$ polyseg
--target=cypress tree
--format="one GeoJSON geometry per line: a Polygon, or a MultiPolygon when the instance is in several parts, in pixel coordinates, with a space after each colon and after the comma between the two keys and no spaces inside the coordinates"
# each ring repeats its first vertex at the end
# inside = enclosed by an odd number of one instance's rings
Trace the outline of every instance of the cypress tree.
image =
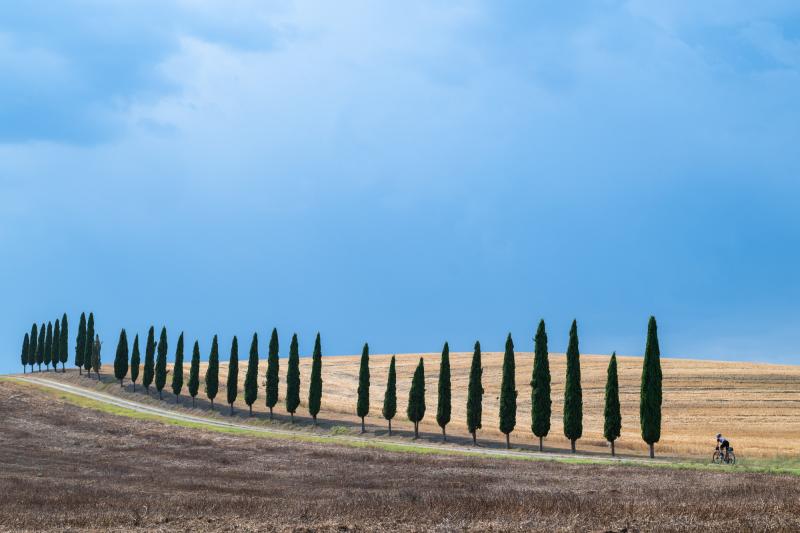
{"type": "Polygon", "coordinates": [[[566,357],[566,378],[563,420],[564,424],[564,433],[571,443],[571,449],[574,454],[576,449],[575,443],[582,435],[582,397],[579,347],[578,343],[577,324],[574,319],[569,334],[569,342],[566,357]]]}
{"type": "Polygon", "coordinates": [[[392,436],[392,429],[391,424],[392,420],[396,414],[396,379],[395,356],[393,355],[391,359],[390,365],[388,373],[387,385],[384,398],[382,413],[384,418],[388,421],[389,429],[389,436],[392,436]]]}
{"type": "Polygon", "coordinates": [[[233,405],[237,398],[238,394],[238,341],[236,336],[234,336],[232,342],[229,363],[227,381],[227,402],[230,406],[230,414],[234,415],[234,409],[233,405]]]}
{"type": "Polygon", "coordinates": [[[366,342],[362,351],[360,363],[358,393],[357,402],[357,414],[361,419],[361,433],[365,433],[365,424],[364,420],[369,412],[369,391],[370,383],[369,360],[369,348],[366,342]]]}
{"type": "Polygon", "coordinates": [[[210,401],[212,410],[213,412],[214,399],[218,393],[219,383],[219,365],[218,342],[217,335],[214,335],[205,378],[205,388],[206,394],[210,401]]]}
{"type": "Polygon", "coordinates": [[[137,391],[136,390],[136,382],[139,376],[140,368],[140,355],[138,334],[136,334],[134,339],[133,346],[130,363],[130,378],[133,385],[133,392],[137,391]]]}
{"type": "Polygon", "coordinates": [[[269,347],[267,372],[266,373],[266,404],[270,412],[270,419],[272,419],[274,406],[278,403],[279,370],[279,345],[277,329],[275,327],[272,332],[269,347]]]}
{"type": "Polygon", "coordinates": [[[42,323],[39,330],[39,336],[37,344],[36,358],[36,362],[40,373],[41,371],[41,366],[44,360],[44,356],[46,348],[46,328],[44,323],[42,323]]]}
{"type": "Polygon", "coordinates": [[[142,383],[149,395],[149,388],[153,381],[155,372],[155,365],[154,360],[156,348],[156,343],[154,335],[154,328],[152,325],[149,329],[146,343],[145,354],[145,358],[143,372],[143,378],[142,383]]]}
{"type": "Polygon", "coordinates": [[[78,367],[79,371],[79,374],[82,374],[83,362],[86,350],[86,320],[85,313],[81,313],[79,324],[78,334],[76,338],[75,354],[74,365],[78,367]]]}
{"type": "Polygon", "coordinates": [[[60,319],[56,319],[53,328],[52,350],[51,361],[54,371],[57,371],[57,367],[60,360],[60,348],[61,344],[60,337],[61,333],[60,326],[60,319]]]}
{"type": "Polygon", "coordinates": [[[65,365],[68,359],[68,343],[69,327],[66,313],[63,313],[61,321],[61,327],[59,339],[59,358],[62,365],[62,373],[65,373],[65,365]]]}
{"type": "Polygon", "coordinates": [[[244,388],[245,396],[245,402],[249,408],[249,415],[252,416],[252,404],[256,401],[258,392],[258,366],[259,362],[258,347],[258,338],[257,333],[254,333],[250,349],[247,372],[246,373],[244,388]]]}
{"type": "Polygon", "coordinates": [[[176,403],[179,403],[179,397],[183,387],[183,371],[184,349],[184,333],[180,333],[176,348],[175,361],[173,366],[172,387],[173,394],[176,396],[176,403]]]}
{"type": "Polygon", "coordinates": [[[120,387],[123,387],[123,382],[124,378],[127,374],[129,365],[128,356],[129,357],[127,335],[125,329],[123,328],[120,333],[114,361],[114,372],[115,378],[119,380],[120,384],[120,387]]]}
{"type": "Polygon", "coordinates": [[[95,329],[93,313],[90,312],[87,323],[86,344],[86,351],[84,355],[84,368],[89,376],[90,378],[90,371],[92,367],[92,362],[95,336],[95,329]]]}
{"type": "Polygon", "coordinates": [[[46,328],[45,345],[43,358],[43,362],[45,366],[45,370],[49,372],[49,366],[52,360],[53,346],[53,326],[51,322],[48,322],[46,328]]]}
{"type": "Polygon", "coordinates": [[[473,444],[477,446],[476,433],[477,429],[481,429],[482,413],[482,396],[484,392],[482,385],[482,375],[481,350],[479,341],[476,341],[471,366],[469,377],[467,404],[466,408],[467,414],[467,429],[472,434],[473,440],[473,444]]]}
{"type": "Polygon", "coordinates": [[[196,407],[196,399],[199,389],[199,368],[200,356],[199,345],[196,339],[194,344],[190,368],[188,387],[189,393],[192,398],[193,407],[196,407]]]}
{"type": "Polygon", "coordinates": [[[650,457],[654,459],[654,444],[660,440],[661,426],[662,382],[662,372],[660,362],[660,351],[657,333],[656,320],[652,315],[649,320],[641,383],[640,398],[640,421],[642,438],[649,446],[650,457]]]}
{"type": "Polygon", "coordinates": [[[30,338],[27,332],[24,337],[22,346],[21,355],[21,363],[23,367],[23,373],[26,373],[26,368],[28,364],[30,338]]]}
{"type": "Polygon", "coordinates": [[[442,430],[443,436],[443,440],[446,441],[446,427],[451,419],[451,376],[449,356],[449,344],[445,341],[441,356],[440,369],[438,383],[438,400],[436,420],[442,430]]]}
{"type": "Polygon", "coordinates": [[[615,440],[621,435],[621,418],[616,353],[614,352],[611,357],[608,367],[607,374],[607,381],[605,391],[604,424],[604,436],[611,445],[611,454],[615,457],[615,440]]]}
{"type": "Polygon", "coordinates": [[[168,348],[166,328],[162,326],[160,337],[157,346],[157,356],[155,366],[155,376],[154,374],[156,388],[159,394],[159,399],[163,399],[162,391],[166,383],[167,371],[167,356],[168,348]]]}
{"type": "Polygon", "coordinates": [[[318,331],[315,341],[314,349],[312,357],[312,364],[310,380],[309,397],[308,401],[309,411],[313,419],[313,423],[316,427],[317,417],[321,407],[322,386],[323,384],[321,373],[322,360],[321,343],[320,335],[318,331]]]}
{"type": "Polygon", "coordinates": [[[517,404],[516,406],[517,393],[515,383],[515,359],[514,348],[511,334],[509,333],[506,341],[505,348],[500,396],[499,420],[500,422],[499,427],[502,433],[506,434],[506,440],[507,448],[510,448],[510,433],[514,430],[516,423],[516,416],[517,404]]]}
{"type": "Polygon", "coordinates": [[[95,340],[92,344],[92,353],[91,362],[92,368],[95,372],[99,381],[100,378],[99,371],[102,365],[101,358],[101,343],[98,335],[95,335],[95,340]]]}
{"type": "Polygon", "coordinates": [[[544,320],[541,320],[534,340],[535,344],[535,351],[531,385],[532,389],[532,422],[531,427],[532,431],[539,439],[539,452],[543,451],[543,438],[549,434],[551,419],[551,380],[546,329],[544,320]]]}
{"type": "Polygon", "coordinates": [[[293,423],[293,416],[300,403],[300,383],[299,360],[299,352],[297,334],[294,334],[291,341],[287,373],[287,385],[286,408],[290,415],[293,423]]]}
{"type": "Polygon", "coordinates": [[[29,342],[28,355],[28,363],[31,367],[31,372],[35,371],[33,368],[36,362],[36,353],[38,349],[38,325],[34,323],[31,329],[29,342]]]}
{"type": "Polygon", "coordinates": [[[407,415],[410,421],[414,422],[414,429],[415,439],[419,437],[419,422],[423,419],[426,410],[425,397],[424,364],[423,359],[421,357],[414,373],[410,390],[407,411],[407,415]]]}

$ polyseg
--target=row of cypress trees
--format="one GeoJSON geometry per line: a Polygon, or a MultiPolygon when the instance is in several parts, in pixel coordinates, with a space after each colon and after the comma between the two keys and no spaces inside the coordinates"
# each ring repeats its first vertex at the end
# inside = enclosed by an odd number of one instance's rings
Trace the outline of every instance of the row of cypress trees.
{"type": "Polygon", "coordinates": [[[21,362],[24,374],[27,370],[27,365],[31,366],[32,373],[35,364],[38,368],[41,373],[41,365],[45,364],[45,370],[49,372],[51,364],[55,372],[60,362],[62,366],[62,372],[66,371],[64,366],[68,359],[68,344],[69,328],[66,312],[61,319],[56,319],[55,324],[49,322],[40,326],[34,323],[31,329],[30,334],[26,333],[23,339],[21,354],[21,362]]]}

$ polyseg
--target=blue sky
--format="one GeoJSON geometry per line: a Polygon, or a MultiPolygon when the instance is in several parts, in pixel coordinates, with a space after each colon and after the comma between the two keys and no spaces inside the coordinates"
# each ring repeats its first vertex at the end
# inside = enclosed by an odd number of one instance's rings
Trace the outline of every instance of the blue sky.
{"type": "Polygon", "coordinates": [[[512,332],[518,350],[530,351],[537,320],[547,320],[551,350],[564,350],[570,321],[578,318],[582,352],[642,354],[648,315],[657,315],[664,355],[795,362],[800,354],[800,251],[800,5],[791,1],[603,1],[572,4],[522,1],[406,2],[117,1],[83,0],[0,4],[0,372],[17,371],[22,337],[31,325],[69,313],[74,334],[81,310],[93,310],[110,359],[121,326],[133,334],[165,323],[173,339],[181,329],[207,351],[211,334],[265,337],[277,325],[286,349],[291,332],[297,331],[305,354],[319,329],[327,354],[357,353],[366,340],[377,353],[436,351],[448,339],[453,350],[469,350],[477,338],[487,350],[500,350],[507,332],[512,332]]]}

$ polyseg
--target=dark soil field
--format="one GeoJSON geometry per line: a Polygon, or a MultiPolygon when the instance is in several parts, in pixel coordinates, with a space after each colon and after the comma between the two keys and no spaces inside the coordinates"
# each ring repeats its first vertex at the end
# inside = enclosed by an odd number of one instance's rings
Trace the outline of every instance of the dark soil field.
{"type": "Polygon", "coordinates": [[[565,530],[616,531],[657,530],[800,530],[800,477],[618,466],[579,465],[390,452],[226,434],[128,418],[80,408],[43,391],[0,381],[0,530],[232,531],[397,530],[565,530]]]}

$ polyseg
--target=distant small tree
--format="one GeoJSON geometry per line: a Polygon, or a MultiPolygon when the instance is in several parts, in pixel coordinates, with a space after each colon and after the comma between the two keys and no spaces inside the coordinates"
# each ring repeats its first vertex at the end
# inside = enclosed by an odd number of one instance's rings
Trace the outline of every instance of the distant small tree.
{"type": "Polygon", "coordinates": [[[440,369],[438,383],[438,400],[436,420],[442,431],[444,441],[446,441],[446,427],[451,419],[451,374],[449,356],[449,344],[445,341],[441,356],[440,369]]]}
{"type": "Polygon", "coordinates": [[[179,403],[179,397],[183,387],[183,372],[184,350],[184,333],[180,333],[176,348],[175,361],[173,366],[172,379],[172,389],[173,393],[176,397],[176,403],[179,403]]]}
{"type": "Polygon", "coordinates": [[[205,378],[205,388],[206,394],[211,404],[211,408],[213,412],[214,399],[218,393],[219,383],[219,365],[218,342],[217,335],[214,335],[213,339],[207,368],[205,378]]]}
{"type": "Polygon", "coordinates": [[[615,440],[619,438],[621,433],[621,416],[618,381],[616,353],[614,352],[611,357],[608,367],[607,374],[607,381],[605,391],[604,424],[604,437],[611,445],[611,454],[615,457],[615,440]]]}
{"type": "Polygon", "coordinates": [[[34,323],[31,329],[29,342],[28,355],[28,363],[31,367],[31,372],[34,373],[34,368],[33,368],[36,363],[36,353],[38,349],[38,325],[34,323]]]}
{"type": "Polygon", "coordinates": [[[323,383],[321,373],[322,362],[321,339],[318,331],[315,341],[314,349],[312,357],[312,366],[311,371],[308,403],[309,407],[309,412],[312,417],[315,427],[317,423],[317,416],[321,407],[321,400],[323,383]]]}
{"type": "Polygon", "coordinates": [[[143,373],[143,384],[149,395],[149,386],[153,383],[155,372],[155,359],[156,345],[154,327],[152,326],[149,328],[145,351],[145,359],[143,373]]]}
{"type": "Polygon", "coordinates": [[[39,336],[37,344],[36,358],[36,362],[38,367],[39,372],[41,372],[41,366],[44,361],[44,356],[46,349],[46,327],[44,323],[42,323],[39,329],[39,336]]]}
{"type": "Polygon", "coordinates": [[[299,352],[297,334],[294,334],[291,341],[288,363],[287,376],[286,408],[289,413],[293,423],[293,416],[300,403],[300,383],[299,360],[299,352]]]}
{"type": "Polygon", "coordinates": [[[76,339],[75,354],[74,364],[79,370],[79,375],[82,374],[83,362],[86,351],[86,317],[84,312],[80,316],[78,332],[76,339]]]}
{"type": "Polygon", "coordinates": [[[566,356],[566,378],[563,420],[564,424],[564,434],[570,440],[572,453],[576,452],[576,441],[582,437],[582,396],[579,345],[576,321],[573,321],[570,331],[569,340],[566,356]]]}
{"type": "Polygon", "coordinates": [[[102,366],[101,357],[101,342],[99,336],[95,335],[95,340],[93,344],[92,359],[91,357],[92,364],[92,368],[97,376],[98,380],[100,379],[99,372],[102,366]]]}
{"type": "Polygon", "coordinates": [[[95,322],[93,314],[90,312],[87,323],[86,346],[86,352],[84,356],[84,370],[86,370],[88,376],[92,367],[94,344],[93,339],[95,339],[95,322]]]}
{"type": "Polygon", "coordinates": [[[365,343],[360,360],[359,381],[357,395],[357,414],[361,419],[361,433],[365,433],[365,418],[369,412],[370,401],[369,394],[370,382],[369,359],[369,345],[365,343]]]}
{"type": "Polygon", "coordinates": [[[390,364],[388,374],[387,385],[385,393],[382,412],[383,416],[388,422],[389,432],[390,437],[392,434],[392,428],[391,423],[396,414],[397,405],[395,356],[393,354],[390,364]]]}
{"type": "Polygon", "coordinates": [[[648,444],[650,457],[654,459],[654,444],[660,440],[661,426],[662,384],[662,372],[660,364],[660,351],[657,333],[657,326],[655,318],[651,316],[649,320],[640,391],[640,421],[642,438],[648,444]]]}
{"type": "Polygon", "coordinates": [[[196,405],[196,399],[199,389],[199,370],[200,356],[199,345],[196,339],[194,344],[190,368],[188,387],[189,393],[192,398],[192,404],[194,408],[196,405]]]}
{"type": "Polygon", "coordinates": [[[156,388],[159,394],[159,399],[163,399],[162,391],[166,383],[167,373],[167,354],[168,350],[167,333],[166,328],[162,327],[159,340],[157,346],[157,356],[155,366],[155,382],[156,388]]]}
{"type": "Polygon", "coordinates": [[[69,358],[68,349],[69,329],[67,315],[68,314],[64,313],[61,320],[61,328],[59,338],[59,359],[62,365],[62,373],[65,373],[65,365],[69,358]]]}
{"type": "Polygon", "coordinates": [[[481,351],[480,343],[476,341],[470,370],[468,386],[467,401],[467,429],[472,434],[473,440],[473,444],[477,446],[476,433],[477,429],[481,429],[482,413],[482,396],[484,392],[482,385],[482,374],[481,351]]]}
{"type": "Polygon", "coordinates": [[[249,410],[249,415],[252,416],[252,405],[257,400],[258,390],[258,366],[259,362],[258,345],[258,338],[257,333],[254,333],[250,348],[247,372],[246,373],[244,389],[245,395],[245,402],[248,406],[249,410]]]}
{"type": "Polygon", "coordinates": [[[238,341],[236,336],[234,336],[232,341],[227,380],[227,402],[230,406],[230,414],[234,415],[234,402],[236,401],[238,394],[238,341]]]}
{"type": "Polygon", "coordinates": [[[414,423],[414,429],[415,439],[419,437],[419,424],[424,417],[426,409],[425,398],[425,389],[424,366],[423,358],[421,357],[414,373],[410,390],[407,411],[407,415],[410,421],[414,423]]]}
{"type": "Polygon", "coordinates": [[[45,345],[43,357],[43,362],[45,366],[45,370],[49,372],[49,366],[52,360],[53,346],[53,326],[51,322],[48,322],[47,324],[45,340],[45,345]]]}
{"type": "Polygon", "coordinates": [[[23,373],[26,373],[26,368],[28,364],[30,338],[28,333],[26,333],[23,340],[21,352],[21,363],[23,367],[23,373]]]}
{"type": "Polygon", "coordinates": [[[136,334],[134,339],[130,363],[130,378],[133,385],[133,392],[137,391],[136,390],[136,382],[139,376],[140,370],[140,352],[139,345],[138,334],[136,334]]]}
{"type": "Polygon", "coordinates": [[[114,370],[115,378],[119,380],[120,386],[122,388],[124,377],[127,375],[129,363],[128,358],[128,345],[126,332],[124,328],[123,328],[120,333],[114,361],[114,370]]]}
{"type": "Polygon", "coordinates": [[[549,366],[548,346],[544,320],[541,320],[534,340],[535,344],[535,351],[531,385],[532,389],[532,423],[531,427],[532,431],[539,439],[539,452],[543,451],[543,438],[548,435],[551,423],[551,376],[549,366]]]}
{"type": "Polygon", "coordinates": [[[271,335],[269,346],[268,359],[268,363],[266,375],[266,404],[270,412],[270,420],[273,416],[273,409],[278,401],[279,373],[279,345],[277,329],[274,328],[271,335]]]}
{"type": "Polygon", "coordinates": [[[52,348],[51,363],[55,372],[60,361],[60,350],[61,344],[60,337],[61,333],[60,324],[60,319],[56,319],[54,323],[53,330],[52,348]]]}
{"type": "Polygon", "coordinates": [[[501,432],[505,434],[507,447],[510,448],[510,433],[514,430],[516,423],[516,413],[517,407],[516,403],[517,393],[515,383],[515,359],[514,348],[511,335],[509,332],[506,342],[503,363],[502,380],[501,384],[499,418],[500,423],[499,427],[501,432]]]}

